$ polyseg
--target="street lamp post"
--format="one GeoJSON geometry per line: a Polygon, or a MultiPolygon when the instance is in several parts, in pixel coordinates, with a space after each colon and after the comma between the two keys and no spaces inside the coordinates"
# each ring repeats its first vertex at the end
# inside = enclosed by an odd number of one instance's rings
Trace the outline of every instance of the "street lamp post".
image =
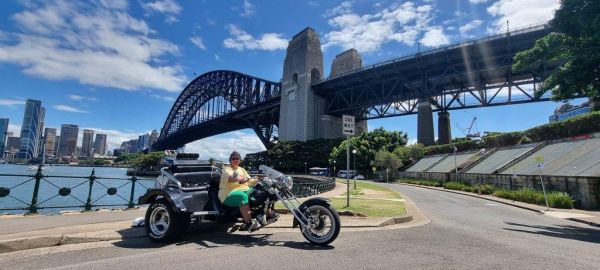
{"type": "Polygon", "coordinates": [[[305,168],[305,175],[307,175],[307,162],[304,162],[305,168]]]}
{"type": "Polygon", "coordinates": [[[354,169],[353,167],[354,173],[354,189],[356,189],[356,175],[357,173],[356,168],[356,164],[355,162],[357,150],[355,149],[352,150],[353,155],[353,159],[354,167],[353,165],[354,169]]]}
{"type": "Polygon", "coordinates": [[[335,168],[336,164],[336,160],[332,161],[334,162],[333,171],[333,176],[335,179],[336,173],[336,166],[335,168]]]}

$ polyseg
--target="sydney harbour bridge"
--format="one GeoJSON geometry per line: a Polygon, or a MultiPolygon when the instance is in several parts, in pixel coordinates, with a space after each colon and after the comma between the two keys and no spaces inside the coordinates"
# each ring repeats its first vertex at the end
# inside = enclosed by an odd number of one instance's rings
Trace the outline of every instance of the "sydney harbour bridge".
{"type": "Polygon", "coordinates": [[[365,67],[358,52],[352,49],[340,54],[333,60],[330,77],[323,77],[323,57],[319,38],[313,29],[307,28],[295,35],[289,43],[283,67],[283,79],[279,83],[232,71],[219,70],[206,73],[196,78],[187,85],[175,102],[164,124],[158,141],[151,147],[155,150],[174,149],[193,141],[223,133],[249,128],[253,129],[266,147],[278,140],[283,141],[341,137],[341,115],[347,114],[356,116],[358,131],[366,129],[366,120],[413,114],[418,114],[418,142],[428,145],[434,144],[433,112],[438,112],[438,139],[440,143],[450,143],[450,110],[546,101],[549,97],[537,95],[537,85],[556,67],[543,64],[533,70],[516,73],[511,70],[515,54],[532,46],[536,40],[551,32],[547,25],[540,25],[397,58],[365,67]]]}

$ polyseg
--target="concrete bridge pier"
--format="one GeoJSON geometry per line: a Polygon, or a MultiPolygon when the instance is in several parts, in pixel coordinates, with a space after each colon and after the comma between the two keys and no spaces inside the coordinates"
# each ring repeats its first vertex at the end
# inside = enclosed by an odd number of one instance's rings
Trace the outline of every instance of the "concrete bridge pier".
{"type": "Polygon", "coordinates": [[[417,142],[427,146],[433,145],[435,143],[434,136],[433,118],[431,104],[428,99],[419,99],[418,102],[418,108],[417,106],[418,113],[417,126],[418,124],[417,133],[417,142]]]}
{"type": "Polygon", "coordinates": [[[439,112],[438,113],[438,144],[449,144],[451,141],[451,132],[450,119],[450,115],[448,111],[441,111],[439,112]]]}

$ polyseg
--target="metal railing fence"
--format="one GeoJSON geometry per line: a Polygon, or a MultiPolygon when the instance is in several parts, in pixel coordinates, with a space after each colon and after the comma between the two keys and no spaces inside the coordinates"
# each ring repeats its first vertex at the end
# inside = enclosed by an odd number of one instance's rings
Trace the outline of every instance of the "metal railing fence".
{"type": "Polygon", "coordinates": [[[100,177],[95,175],[95,169],[92,169],[91,174],[86,176],[44,175],[41,164],[34,175],[18,174],[0,174],[0,177],[26,178],[22,181],[6,181],[0,182],[0,211],[21,211],[25,210],[29,214],[35,214],[41,209],[82,208],[87,211],[91,211],[93,208],[104,207],[126,206],[127,208],[131,208],[135,207],[137,202],[136,189],[142,188],[145,193],[149,188],[138,177],[134,176],[128,178],[110,177],[100,177]],[[15,194],[11,192],[21,187],[25,187],[33,181],[33,191],[29,202],[15,194]],[[9,199],[18,205],[3,207],[9,199]],[[43,184],[43,194],[40,194],[40,188],[43,184]],[[61,204],[51,204],[57,201],[61,204]],[[110,197],[109,202],[104,198],[110,197]],[[5,186],[2,184],[10,184],[5,186]]]}

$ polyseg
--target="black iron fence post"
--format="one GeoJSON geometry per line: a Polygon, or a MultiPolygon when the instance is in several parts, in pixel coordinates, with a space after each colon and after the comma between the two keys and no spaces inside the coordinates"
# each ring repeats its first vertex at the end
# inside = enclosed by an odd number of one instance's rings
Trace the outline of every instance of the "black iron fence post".
{"type": "Polygon", "coordinates": [[[137,180],[136,176],[133,176],[131,179],[131,191],[130,198],[128,206],[128,208],[133,208],[135,205],[133,201],[134,200],[135,184],[137,180]]]}
{"type": "Polygon", "coordinates": [[[85,205],[85,209],[86,211],[90,211],[92,206],[91,202],[92,190],[93,185],[94,181],[96,178],[95,173],[95,169],[93,169],[91,174],[89,177],[89,190],[87,200],[85,205]]]}
{"type": "Polygon", "coordinates": [[[36,214],[37,212],[37,205],[40,182],[43,177],[42,170],[42,165],[40,164],[36,173],[34,177],[36,181],[35,182],[34,190],[31,202],[29,209],[29,214],[36,214]]]}

